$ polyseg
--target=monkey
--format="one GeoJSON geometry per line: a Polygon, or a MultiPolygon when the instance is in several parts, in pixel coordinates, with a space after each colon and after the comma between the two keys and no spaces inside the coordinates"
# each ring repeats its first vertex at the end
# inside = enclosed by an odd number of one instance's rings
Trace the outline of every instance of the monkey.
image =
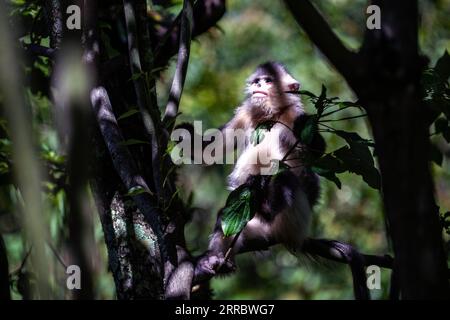
{"type": "Polygon", "coordinates": [[[310,145],[299,143],[298,130],[304,125],[309,116],[305,112],[299,96],[300,83],[290,74],[285,66],[278,62],[270,61],[258,66],[252,75],[247,79],[245,91],[246,97],[242,104],[237,107],[231,120],[222,127],[224,144],[235,143],[231,134],[234,130],[242,130],[245,135],[245,141],[236,163],[228,179],[228,186],[232,191],[243,185],[252,186],[257,192],[254,200],[257,204],[256,213],[237,236],[224,237],[221,225],[222,208],[219,212],[215,226],[206,252],[197,259],[194,280],[200,282],[219,273],[228,273],[235,270],[234,256],[239,253],[264,250],[275,244],[282,244],[294,254],[300,253],[304,242],[308,236],[313,208],[319,196],[319,178],[302,160],[301,151],[308,148],[320,156],[325,151],[325,143],[319,132],[315,134],[310,145]],[[264,131],[264,138],[257,143],[252,142],[252,134],[262,123],[270,123],[270,128],[264,131]],[[269,170],[275,161],[285,161],[288,169],[275,174],[269,170]],[[261,162],[263,158],[270,161],[261,162]]]}

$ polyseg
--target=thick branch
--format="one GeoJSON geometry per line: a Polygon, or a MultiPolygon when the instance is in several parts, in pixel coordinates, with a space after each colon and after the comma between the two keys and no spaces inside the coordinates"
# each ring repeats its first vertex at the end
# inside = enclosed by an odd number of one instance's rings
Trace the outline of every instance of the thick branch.
{"type": "Polygon", "coordinates": [[[310,39],[344,77],[350,84],[354,82],[356,77],[355,71],[357,71],[358,55],[345,47],[341,41],[333,31],[320,13],[309,0],[284,0],[287,6],[291,12],[298,24],[303,28],[310,39]],[[354,66],[351,68],[348,66],[354,66]]]}
{"type": "MultiPolygon", "coordinates": [[[[344,263],[349,265],[352,273],[354,290],[356,299],[370,299],[366,284],[366,279],[364,267],[371,265],[392,269],[393,265],[393,258],[388,255],[383,256],[362,254],[350,245],[345,243],[334,240],[318,239],[310,239],[305,240],[302,250],[303,254],[309,255],[315,257],[320,257],[337,262],[344,263]]],[[[245,250],[238,253],[266,250],[277,244],[270,240],[246,242],[245,250]]],[[[211,279],[214,274],[205,270],[201,267],[195,267],[195,277],[193,280],[193,285],[201,284],[211,279]]],[[[207,251],[205,254],[197,258],[197,266],[202,260],[210,258],[207,251]]],[[[219,269],[217,273],[221,274],[219,269]]]]}
{"type": "Polygon", "coordinates": [[[163,121],[166,125],[169,132],[170,132],[174,125],[175,119],[177,115],[180,101],[183,89],[187,71],[189,59],[192,28],[192,21],[193,17],[192,6],[193,0],[184,0],[181,22],[180,41],[176,69],[169,96],[169,100],[166,107],[163,121]]]}
{"type": "Polygon", "coordinates": [[[152,162],[155,188],[159,198],[163,197],[162,182],[160,171],[160,152],[158,138],[160,136],[159,123],[160,121],[156,106],[152,106],[152,101],[156,100],[150,98],[150,91],[147,86],[145,80],[145,76],[142,67],[139,51],[139,47],[137,34],[138,34],[136,25],[137,21],[132,1],[128,0],[123,0],[124,10],[127,32],[127,38],[129,55],[130,67],[138,105],[146,131],[151,142],[152,150],[152,162]]]}
{"type": "Polygon", "coordinates": [[[143,177],[139,173],[131,155],[127,148],[123,144],[124,140],[116,119],[113,113],[111,104],[106,89],[102,87],[96,87],[91,92],[91,100],[98,123],[105,142],[109,151],[115,168],[127,190],[139,188],[144,191],[132,197],[140,210],[144,215],[158,238],[158,243],[161,255],[161,261],[164,263],[167,259],[166,247],[161,226],[160,219],[155,200],[150,196],[151,192],[143,177]]]}
{"type": "MultiPolygon", "coordinates": [[[[348,264],[348,258],[340,250],[336,250],[336,245],[343,245],[350,248],[350,247],[357,252],[353,247],[347,244],[337,241],[333,240],[319,239],[309,239],[305,241],[303,249],[308,254],[320,256],[327,259],[342,263],[348,264]]],[[[376,265],[380,267],[392,269],[394,260],[391,256],[387,255],[382,256],[362,254],[360,254],[363,258],[364,265],[367,266],[372,265],[376,265]]]]}
{"type": "MultiPolygon", "coordinates": [[[[192,36],[193,38],[205,32],[216,24],[223,16],[226,10],[225,0],[197,0],[193,7],[192,32],[192,36]]],[[[180,35],[179,31],[181,18],[177,17],[174,21],[174,25],[169,28],[158,30],[154,37],[158,40],[154,43],[162,44],[156,49],[155,66],[164,66],[173,55],[178,52],[180,41],[180,35]]]]}
{"type": "Polygon", "coordinates": [[[60,45],[62,40],[63,28],[63,13],[61,9],[61,1],[57,0],[45,0],[45,11],[46,13],[48,26],[50,30],[50,44],[51,48],[57,49],[60,45]]]}

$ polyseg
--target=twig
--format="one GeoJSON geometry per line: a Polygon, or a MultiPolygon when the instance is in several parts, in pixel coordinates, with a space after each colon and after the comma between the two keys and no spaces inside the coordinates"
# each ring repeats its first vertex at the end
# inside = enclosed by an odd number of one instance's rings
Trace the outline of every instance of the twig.
{"type": "Polygon", "coordinates": [[[235,235],[224,257],[224,259],[225,263],[228,259],[231,253],[233,248],[239,237],[242,231],[242,230],[235,235]]]}
{"type": "Polygon", "coordinates": [[[336,119],[328,119],[320,120],[319,123],[327,122],[331,122],[347,120],[358,118],[365,117],[368,115],[366,114],[360,114],[362,115],[352,116],[336,119]]]}
{"type": "Polygon", "coordinates": [[[47,244],[49,248],[50,248],[54,255],[62,266],[67,270],[67,266],[66,264],[61,257],[54,246],[52,245],[50,241],[47,241],[47,244]]]}
{"type": "Polygon", "coordinates": [[[336,109],[336,110],[331,111],[327,113],[322,114],[322,118],[326,117],[337,112],[342,111],[348,108],[355,107],[353,106],[344,106],[346,107],[336,109]]]}
{"type": "Polygon", "coordinates": [[[56,50],[52,48],[47,47],[35,44],[24,44],[25,43],[22,44],[26,51],[35,55],[40,56],[49,57],[47,58],[53,59],[55,56],[56,50]]]}

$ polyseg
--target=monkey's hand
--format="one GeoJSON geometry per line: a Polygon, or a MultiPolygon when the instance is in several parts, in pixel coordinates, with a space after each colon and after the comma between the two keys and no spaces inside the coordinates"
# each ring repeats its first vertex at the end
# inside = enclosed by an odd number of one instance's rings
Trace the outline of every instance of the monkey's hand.
{"type": "Polygon", "coordinates": [[[198,258],[196,264],[194,274],[194,283],[204,282],[219,274],[227,274],[235,271],[236,267],[233,261],[224,258],[223,254],[218,254],[208,251],[198,258]]]}

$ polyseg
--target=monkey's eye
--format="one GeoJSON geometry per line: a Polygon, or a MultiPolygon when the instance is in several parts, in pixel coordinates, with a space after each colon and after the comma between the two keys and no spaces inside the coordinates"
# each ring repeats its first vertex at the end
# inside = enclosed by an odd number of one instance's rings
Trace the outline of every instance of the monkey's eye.
{"type": "Polygon", "coordinates": [[[259,78],[255,78],[252,82],[252,84],[256,84],[261,80],[259,78]]]}
{"type": "Polygon", "coordinates": [[[273,81],[273,79],[269,77],[268,77],[264,79],[266,83],[272,83],[273,81]]]}

